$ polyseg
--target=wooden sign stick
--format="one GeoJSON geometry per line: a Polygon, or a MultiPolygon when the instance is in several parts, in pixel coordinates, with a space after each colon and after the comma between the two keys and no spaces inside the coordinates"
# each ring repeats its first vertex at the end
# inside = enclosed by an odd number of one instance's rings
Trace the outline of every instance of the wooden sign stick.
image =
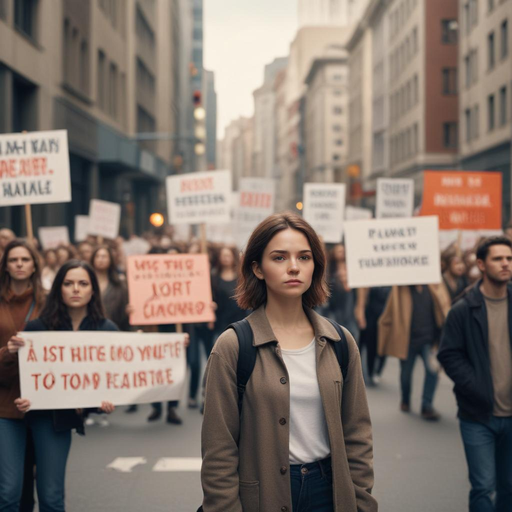
{"type": "Polygon", "coordinates": [[[33,223],[32,218],[31,205],[29,204],[25,204],[25,216],[27,232],[27,238],[30,244],[34,244],[33,223]]]}

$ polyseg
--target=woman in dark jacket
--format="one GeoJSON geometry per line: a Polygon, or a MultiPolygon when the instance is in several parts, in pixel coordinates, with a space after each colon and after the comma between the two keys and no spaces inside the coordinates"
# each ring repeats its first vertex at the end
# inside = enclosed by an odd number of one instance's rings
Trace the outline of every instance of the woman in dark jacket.
{"type": "MultiPolygon", "coordinates": [[[[17,398],[14,403],[22,418],[13,422],[9,429],[3,428],[0,437],[8,435],[10,441],[1,457],[9,460],[10,478],[5,482],[0,474],[0,500],[6,500],[7,504],[2,510],[17,511],[21,494],[26,433],[27,425],[31,429],[34,442],[37,470],[36,479],[40,511],[57,512],[64,511],[64,486],[66,465],[71,443],[71,432],[74,428],[80,434],[84,434],[83,421],[80,410],[66,410],[30,411],[30,400],[17,398]]],[[[63,265],[57,274],[40,318],[27,324],[24,331],[117,331],[117,327],[110,321],[105,319],[98,283],[93,270],[88,264],[77,260],[71,260],[63,265]]],[[[17,352],[24,344],[24,340],[17,336],[12,336],[7,345],[9,353],[17,358],[17,352]]],[[[109,414],[115,407],[109,402],[102,402],[101,409],[109,414]]]]}

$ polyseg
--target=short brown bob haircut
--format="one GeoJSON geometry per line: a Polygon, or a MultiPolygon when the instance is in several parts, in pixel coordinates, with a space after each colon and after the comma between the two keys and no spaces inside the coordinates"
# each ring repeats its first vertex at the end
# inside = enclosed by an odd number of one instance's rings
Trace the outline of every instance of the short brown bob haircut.
{"type": "Polygon", "coordinates": [[[246,310],[256,309],[267,302],[267,292],[266,283],[256,277],[253,271],[253,261],[261,265],[264,250],[275,235],[281,231],[291,229],[298,231],[305,235],[310,245],[315,266],[311,286],[303,295],[303,305],[311,308],[325,303],[330,294],[325,276],[326,270],[326,257],[323,245],[313,228],[300,216],[290,212],[285,212],[269,216],[256,227],[249,240],[241,261],[240,275],[235,297],[239,307],[246,310]]]}

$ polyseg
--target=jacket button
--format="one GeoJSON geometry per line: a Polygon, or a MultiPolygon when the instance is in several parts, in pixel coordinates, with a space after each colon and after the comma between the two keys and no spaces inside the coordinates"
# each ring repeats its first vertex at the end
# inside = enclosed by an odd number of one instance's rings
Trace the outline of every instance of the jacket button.
{"type": "Polygon", "coordinates": [[[280,424],[282,425],[286,425],[287,422],[285,418],[281,418],[279,421],[280,424]]]}
{"type": "Polygon", "coordinates": [[[288,511],[288,507],[284,506],[282,507],[281,508],[281,512],[286,512],[288,511]]]}
{"type": "Polygon", "coordinates": [[[287,383],[287,379],[284,377],[283,376],[280,380],[281,384],[283,384],[283,385],[287,383]]]}
{"type": "Polygon", "coordinates": [[[286,466],[282,466],[280,470],[281,474],[284,475],[287,473],[287,468],[286,466]]]}

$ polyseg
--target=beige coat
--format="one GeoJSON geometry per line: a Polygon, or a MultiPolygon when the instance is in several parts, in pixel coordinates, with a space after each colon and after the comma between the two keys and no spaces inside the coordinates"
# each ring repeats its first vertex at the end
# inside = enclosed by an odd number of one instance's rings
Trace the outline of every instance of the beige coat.
{"type": "MultiPolygon", "coordinates": [[[[396,357],[403,360],[407,360],[410,339],[412,312],[413,307],[411,294],[409,286],[394,286],[390,294],[386,306],[378,322],[378,351],[379,355],[396,357]]],[[[428,285],[434,304],[434,310],[437,327],[441,328],[445,320],[451,305],[450,301],[450,297],[445,285],[442,283],[437,285],[428,285]]]]}
{"type": "MultiPolygon", "coordinates": [[[[203,512],[292,512],[289,466],[289,436],[290,398],[289,377],[275,336],[267,319],[263,306],[247,317],[254,333],[254,345],[259,348],[255,366],[245,392],[241,422],[239,418],[236,378],[238,354],[238,341],[233,330],[227,330],[217,341],[208,362],[206,373],[206,388],[202,443],[203,464],[201,476],[204,493],[203,512]]],[[[333,494],[336,512],[377,512],[377,502],[371,495],[373,484],[373,453],[371,425],[358,349],[351,335],[345,331],[349,346],[349,364],[347,378],[345,383],[333,348],[327,339],[335,342],[340,340],[335,328],[325,319],[311,310],[305,309],[315,331],[318,381],[326,418],[331,448],[333,475],[333,494]]]]}

